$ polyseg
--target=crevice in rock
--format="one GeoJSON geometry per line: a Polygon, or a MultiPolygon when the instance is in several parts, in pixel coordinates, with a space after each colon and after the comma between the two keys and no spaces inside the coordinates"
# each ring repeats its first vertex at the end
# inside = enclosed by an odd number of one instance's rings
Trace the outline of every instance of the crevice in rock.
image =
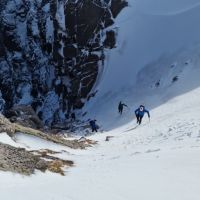
{"type": "Polygon", "coordinates": [[[0,85],[1,97],[5,103],[3,111],[7,111],[15,105],[31,105],[34,110],[43,122],[48,126],[58,123],[70,123],[70,113],[80,109],[84,106],[85,102],[90,99],[92,90],[95,84],[100,71],[104,67],[105,53],[105,49],[111,49],[116,47],[116,32],[110,27],[114,24],[114,20],[124,7],[128,5],[126,1],[122,0],[83,0],[74,1],[72,0],[44,0],[40,1],[34,0],[20,0],[16,1],[10,0],[2,0],[0,11],[0,85]]]}

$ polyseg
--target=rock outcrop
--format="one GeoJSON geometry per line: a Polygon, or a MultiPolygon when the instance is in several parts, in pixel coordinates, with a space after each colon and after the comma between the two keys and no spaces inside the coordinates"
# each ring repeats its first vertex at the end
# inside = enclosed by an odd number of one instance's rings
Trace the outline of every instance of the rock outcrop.
{"type": "Polygon", "coordinates": [[[97,143],[96,142],[91,140],[88,140],[80,141],[76,139],[70,140],[66,139],[62,136],[43,132],[43,131],[36,130],[32,128],[22,126],[22,125],[14,123],[12,123],[7,119],[4,116],[0,115],[0,133],[5,132],[9,134],[13,139],[15,135],[15,134],[19,132],[22,133],[29,135],[30,135],[41,138],[42,139],[56,143],[61,145],[75,149],[84,149],[93,145],[97,143]]]}
{"type": "Polygon", "coordinates": [[[36,114],[32,107],[30,106],[20,105],[16,105],[18,106],[14,106],[10,109],[6,111],[5,112],[5,116],[13,123],[17,123],[25,127],[27,127],[35,129],[41,129],[41,131],[44,127],[43,123],[36,114]]]}
{"type": "Polygon", "coordinates": [[[48,169],[49,170],[56,173],[61,173],[59,174],[64,175],[63,167],[69,167],[73,166],[73,162],[72,161],[64,160],[57,158],[53,156],[48,156],[48,151],[42,153],[39,151],[30,152],[23,148],[17,148],[6,144],[0,143],[0,170],[4,171],[8,171],[16,173],[18,173],[26,175],[30,175],[34,173],[36,169],[41,171],[44,172],[48,169]],[[48,158],[48,161],[44,159],[44,158],[48,158]]]}
{"type": "Polygon", "coordinates": [[[0,114],[0,133],[6,132],[10,137],[13,137],[15,133],[16,129],[15,131],[15,126],[6,118],[0,114]]]}
{"type": "Polygon", "coordinates": [[[114,24],[114,20],[120,12],[128,3],[124,0],[33,0],[1,0],[0,5],[0,89],[4,102],[5,100],[4,110],[10,109],[15,105],[31,105],[43,122],[48,125],[59,122],[68,117],[73,110],[82,108],[85,102],[91,94],[92,89],[103,68],[105,57],[105,49],[111,49],[115,47],[116,43],[116,35],[115,30],[110,27],[114,24]]]}

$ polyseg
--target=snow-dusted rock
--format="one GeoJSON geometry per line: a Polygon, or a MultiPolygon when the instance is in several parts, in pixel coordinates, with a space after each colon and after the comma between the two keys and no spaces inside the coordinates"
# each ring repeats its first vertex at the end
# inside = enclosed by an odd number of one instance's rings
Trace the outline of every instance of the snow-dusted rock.
{"type": "Polygon", "coordinates": [[[34,110],[33,110],[31,106],[19,105],[17,105],[12,108],[5,113],[6,117],[8,117],[10,120],[11,121],[22,125],[28,127],[36,129],[41,129],[43,128],[43,124],[42,122],[36,114],[34,110]]]}
{"type": "Polygon", "coordinates": [[[82,108],[90,93],[103,66],[105,57],[104,52],[106,48],[109,49],[115,47],[115,32],[110,26],[114,24],[114,19],[127,4],[124,0],[115,1],[111,0],[102,1],[100,0],[91,1],[41,0],[20,0],[16,1],[10,0],[2,0],[0,12],[0,90],[5,101],[5,109],[9,109],[14,105],[31,105],[45,123],[50,124],[55,121],[62,121],[61,119],[68,117],[72,110],[82,108]],[[55,120],[54,116],[58,116],[55,120]]]}

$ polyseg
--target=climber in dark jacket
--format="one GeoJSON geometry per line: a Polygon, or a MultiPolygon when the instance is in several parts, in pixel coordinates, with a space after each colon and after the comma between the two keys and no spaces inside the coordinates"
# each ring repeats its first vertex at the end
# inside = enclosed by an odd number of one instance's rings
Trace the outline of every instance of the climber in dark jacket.
{"type": "Polygon", "coordinates": [[[96,120],[90,120],[89,122],[93,133],[94,131],[97,132],[98,126],[96,124],[96,120]]]}
{"type": "Polygon", "coordinates": [[[118,111],[121,115],[122,114],[124,106],[127,107],[128,107],[128,106],[120,101],[118,107],[118,111]]]}
{"type": "Polygon", "coordinates": [[[140,105],[138,109],[135,110],[135,114],[137,119],[137,123],[141,124],[142,120],[143,117],[145,113],[147,113],[149,118],[150,118],[150,114],[148,110],[145,109],[145,106],[141,105],[140,105]]]}

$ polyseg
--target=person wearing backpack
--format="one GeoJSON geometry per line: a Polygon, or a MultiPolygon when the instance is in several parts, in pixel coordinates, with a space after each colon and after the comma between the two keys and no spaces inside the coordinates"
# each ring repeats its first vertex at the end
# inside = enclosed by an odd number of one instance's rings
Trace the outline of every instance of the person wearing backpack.
{"type": "Polygon", "coordinates": [[[140,125],[142,122],[142,118],[143,118],[145,113],[147,113],[147,114],[150,120],[150,115],[149,111],[145,109],[145,106],[141,105],[140,104],[139,109],[138,107],[135,111],[135,114],[137,119],[137,123],[140,125]]]}
{"type": "Polygon", "coordinates": [[[96,120],[90,120],[89,123],[93,133],[94,131],[97,132],[98,126],[96,124],[96,120]]]}

